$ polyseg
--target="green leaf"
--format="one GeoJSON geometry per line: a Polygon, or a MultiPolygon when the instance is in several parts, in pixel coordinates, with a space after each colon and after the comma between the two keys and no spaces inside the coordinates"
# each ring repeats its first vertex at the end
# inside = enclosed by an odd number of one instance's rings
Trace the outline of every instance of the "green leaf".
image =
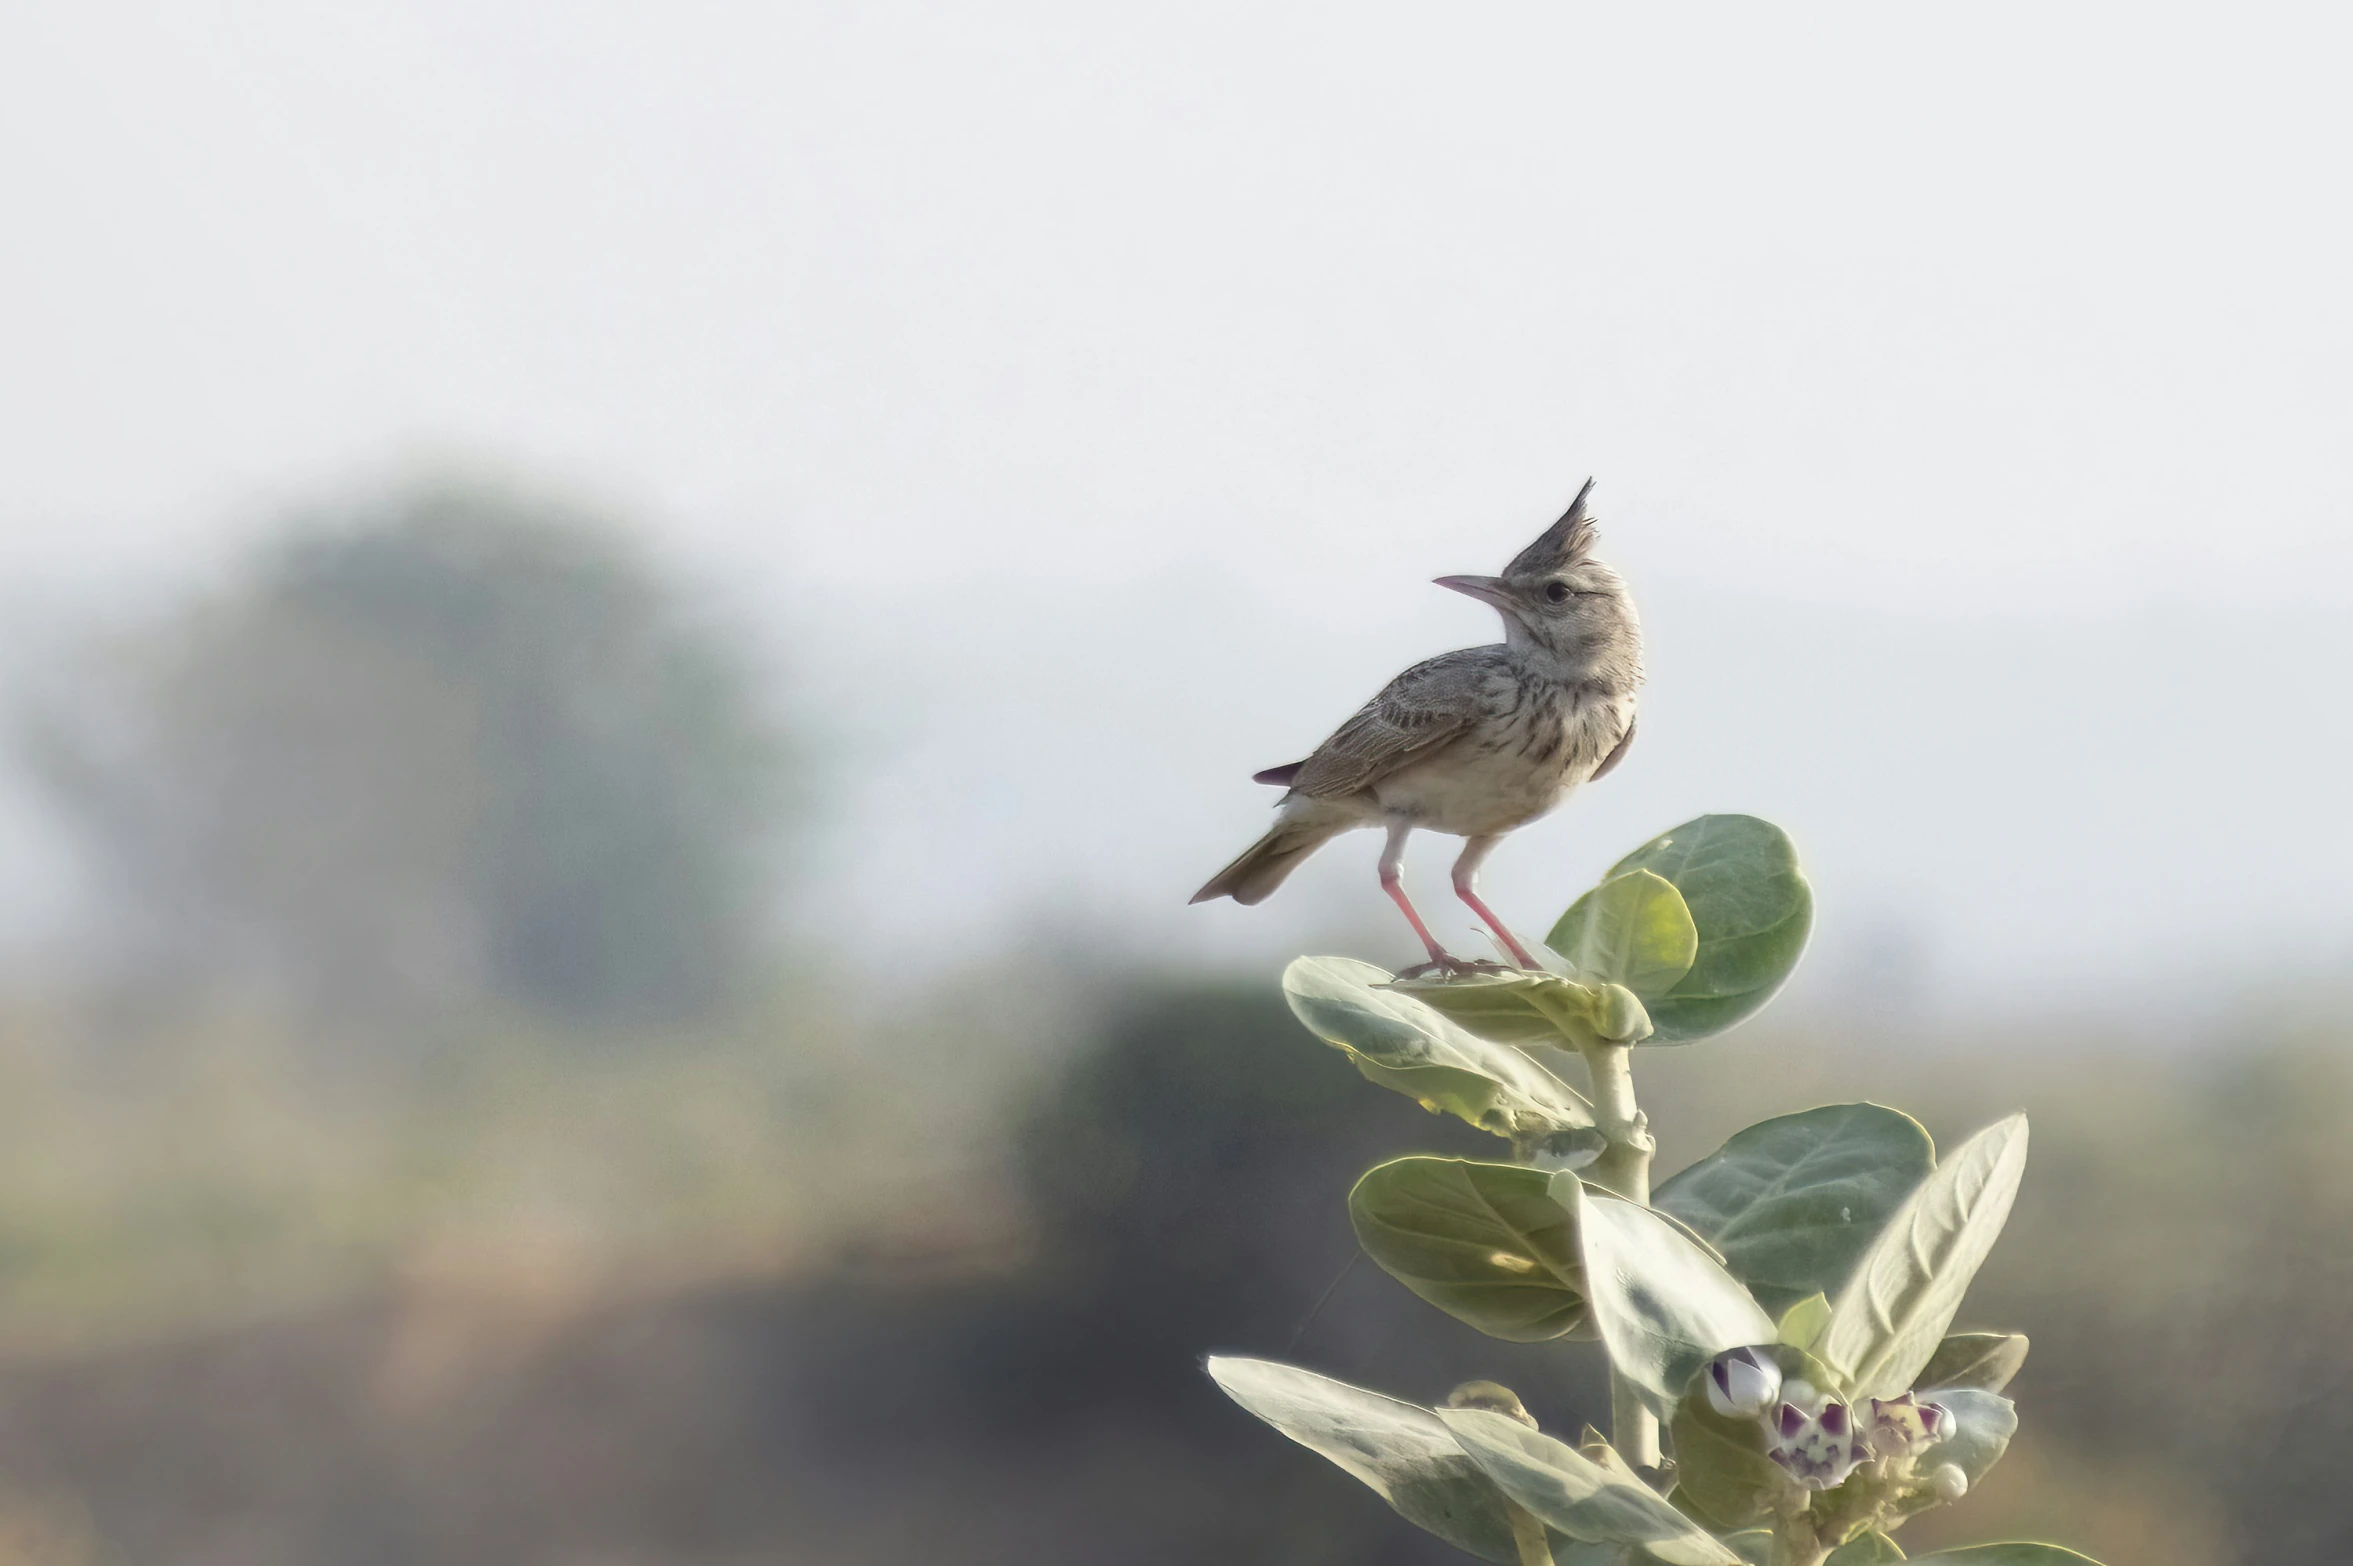
{"type": "Polygon", "coordinates": [[[1727,1266],[1769,1310],[1783,1310],[1811,1293],[1838,1290],[1901,1201],[1927,1176],[1934,1162],[1932,1140],[1919,1124],[1900,1112],[1870,1104],[1831,1105],[1765,1121],[1739,1132],[1717,1150],[1657,1187],[1653,1204],[1683,1219],[1724,1254],[1727,1266]]]}
{"type": "Polygon", "coordinates": [[[1507,973],[1486,973],[1395,981],[1391,992],[1421,1001],[1485,1040],[1508,1045],[1546,1044],[1573,1047],[1602,1037],[1602,998],[1596,989],[1558,975],[1524,970],[1507,973]]]}
{"type": "Polygon", "coordinates": [[[1947,1408],[1954,1418],[1954,1434],[1933,1448],[1922,1461],[1924,1467],[1949,1462],[1961,1468],[1974,1491],[2007,1450],[2019,1425],[2014,1403],[2000,1394],[1978,1388],[1936,1388],[1934,1400],[1947,1408]]]}
{"type": "Polygon", "coordinates": [[[1612,867],[1609,878],[1647,869],[1671,883],[1683,898],[1698,935],[1691,969],[1664,993],[1643,996],[1655,1030],[1648,1043],[1684,1043],[1725,1031],[1763,1006],[1787,978],[1802,954],[1812,923],[1812,895],[1787,836],[1769,823],[1746,815],[1708,815],[1684,823],[1639,848],[1612,867]]]}
{"type": "Polygon", "coordinates": [[[1915,1379],[1919,1388],[1973,1387],[1999,1393],[2016,1374],[2027,1357],[2030,1342],[2025,1335],[2013,1333],[1967,1333],[1947,1336],[1915,1379]]]}
{"type": "Polygon", "coordinates": [[[1452,1431],[1432,1411],[1293,1367],[1251,1358],[1211,1356],[1208,1372],[1238,1404],[1291,1439],[1324,1457],[1368,1486],[1408,1520],[1467,1552],[1509,1566],[1519,1561],[1504,1492],[1462,1448],[1452,1431]]]}
{"type": "Polygon", "coordinates": [[[1589,1543],[1637,1544],[1667,1566],[1742,1566],[1739,1558],[1636,1477],[1588,1458],[1569,1445],[1500,1414],[1470,1408],[1437,1411],[1464,1451],[1510,1499],[1550,1527],[1589,1543]]]}
{"type": "Polygon", "coordinates": [[[1760,1419],[1733,1419],[1715,1412],[1702,1395],[1685,1397],[1668,1425],[1676,1462],[1675,1503],[1700,1522],[1721,1532],[1756,1522],[1767,1517],[1772,1497],[1787,1490],[1790,1480],[1766,1455],[1768,1438],[1760,1419]]]}
{"type": "Polygon", "coordinates": [[[1776,1339],[1779,1343],[1809,1351],[1829,1322],[1831,1311],[1830,1303],[1825,1294],[1817,1292],[1792,1305],[1782,1313],[1777,1329],[1776,1339]]]}
{"type": "Polygon", "coordinates": [[[1546,1171],[1520,1166],[1417,1155],[1376,1166],[1359,1180],[1348,1199],[1350,1221],[1366,1254],[1418,1296],[1490,1336],[1516,1342],[1546,1341],[1578,1330],[1588,1319],[1572,1215],[1549,1193],[1546,1171]]]}
{"type": "Polygon", "coordinates": [[[1914,1190],[1887,1222],[1834,1300],[1832,1318],[1814,1349],[1851,1396],[1893,1397],[1911,1388],[1938,1348],[1968,1286],[2005,1223],[2025,1165],[2028,1141],[2026,1116],[2017,1113],[1971,1138],[1914,1190]]]}
{"type": "Polygon", "coordinates": [[[1572,905],[1547,938],[1547,944],[1570,962],[1584,981],[1618,983],[1644,999],[1664,994],[1691,971],[1697,950],[1699,932],[1680,892],[1665,878],[1645,868],[1607,879],[1572,905]]]}
{"type": "Polygon", "coordinates": [[[1769,1529],[1750,1529],[1726,1536],[1724,1541],[1747,1566],[1771,1566],[1773,1535],[1769,1529]]]}
{"type": "MultiPolygon", "coordinates": [[[[1644,1209],[1652,1216],[1670,1226],[1714,1262],[1721,1266],[1723,1258],[1712,1245],[1679,1218],[1654,1207],[1644,1209]]],[[[1553,1197],[1564,1204],[1575,1198],[1565,1190],[1562,1182],[1575,1181],[1578,1177],[1572,1169],[1557,1169],[1551,1173],[1553,1197]]],[[[1615,1191],[1598,1184],[1585,1184],[1581,1194],[1598,1200],[1623,1201],[1628,1200],[1615,1191]]]]}
{"type": "Polygon", "coordinates": [[[1390,975],[1375,966],[1342,958],[1298,958],[1284,973],[1285,994],[1295,1014],[1314,1035],[1344,1052],[1367,1079],[1507,1138],[1594,1126],[1590,1108],[1581,1096],[1520,1051],[1477,1037],[1415,998],[1388,987],[1390,975]]]}
{"type": "Polygon", "coordinates": [[[1899,1546],[1884,1533],[1874,1530],[1863,1533],[1830,1553],[1824,1566],[1886,1566],[1890,1563],[1902,1562],[1907,1558],[1899,1546]]]}
{"type": "Polygon", "coordinates": [[[1912,1558],[1912,1566],[2099,1566],[2091,1557],[2051,1544],[2010,1542],[1981,1545],[1912,1558]]]}
{"type": "Polygon", "coordinates": [[[1776,1326],[1725,1268],[1668,1220],[1638,1204],[1591,1196],[1572,1178],[1554,1177],[1554,1189],[1571,1211],[1578,1232],[1589,1305],[1615,1365],[1662,1415],[1669,1415],[1699,1367],[1716,1354],[1735,1346],[1771,1344],[1776,1326]]]}

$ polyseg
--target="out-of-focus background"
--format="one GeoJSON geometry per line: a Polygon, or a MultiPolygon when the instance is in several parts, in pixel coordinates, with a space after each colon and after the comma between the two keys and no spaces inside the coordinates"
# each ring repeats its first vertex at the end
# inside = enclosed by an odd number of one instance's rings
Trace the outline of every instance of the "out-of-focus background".
{"type": "MultiPolygon", "coordinates": [[[[1602,1406],[1586,1351],[1487,1343],[1349,1258],[1344,1188],[1376,1156],[1478,1145],[1364,1083],[1289,1021],[1274,977],[1300,950],[1412,959],[1361,839],[1341,839],[1264,909],[1183,902],[1266,818],[1251,770],[1297,756],[1407,661],[1492,636],[1486,611],[1425,582],[1500,566],[1587,477],[1653,640],[1642,740],[1619,773],[1496,856],[1492,898],[1534,931],[1623,849],[1702,809],[1763,813],[1797,836],[1822,907],[1814,951],[1776,1008],[1731,1038],[1641,1061],[1669,1170],[1764,1113],[1859,1096],[1912,1108],[1946,1141],[2015,1106],[2035,1115],[2035,1165],[1966,1322],[2030,1332],[2019,1450],[1939,1537],[2053,1536],[2122,1566],[2317,1566],[2353,1558],[2353,1055],[2345,675],[2353,669],[2353,258],[2342,21],[2290,8],[1580,7],[304,4],[32,3],[0,24],[0,1564],[1428,1562],[1447,1552],[1223,1401],[1196,1371],[1204,1349],[1267,1351],[1419,1398],[1488,1374],[1570,1429],[1602,1406]]],[[[1441,843],[1410,864],[1440,914],[1441,843]]]]}

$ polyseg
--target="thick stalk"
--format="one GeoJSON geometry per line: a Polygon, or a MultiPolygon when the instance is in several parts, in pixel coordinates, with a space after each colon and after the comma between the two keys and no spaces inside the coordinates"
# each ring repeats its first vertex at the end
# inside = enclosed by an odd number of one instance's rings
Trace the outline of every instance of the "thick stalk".
{"type": "Polygon", "coordinates": [[[1557,1566],[1549,1547],[1549,1536],[1544,1525],[1528,1512],[1515,1504],[1506,1502],[1518,1558],[1518,1566],[1557,1566]]]}
{"type": "Polygon", "coordinates": [[[1631,1068],[1631,1046],[1598,1042],[1583,1049],[1590,1076],[1596,1123],[1608,1143],[1602,1155],[1585,1171],[1585,1178],[1637,1203],[1648,1205],[1650,1163],[1656,1145],[1647,1130],[1647,1120],[1636,1104],[1631,1068]]]}
{"type": "MultiPolygon", "coordinates": [[[[1629,1200],[1648,1206],[1650,1195],[1650,1165],[1655,1146],[1635,1098],[1629,1045],[1597,1042],[1582,1049],[1588,1068],[1597,1126],[1608,1142],[1603,1154],[1584,1172],[1584,1178],[1629,1200]]],[[[1658,1424],[1632,1384],[1612,1368],[1612,1444],[1628,1462],[1639,1468],[1657,1469],[1661,1459],[1658,1424]]]]}
{"type": "Polygon", "coordinates": [[[1770,1559],[1774,1566],[1821,1566],[1831,1552],[1830,1544],[1822,1540],[1815,1527],[1810,1513],[1800,1507],[1785,1506],[1775,1521],[1770,1559]]]}
{"type": "Polygon", "coordinates": [[[1792,1541],[1777,1536],[1772,1558],[1776,1566],[1822,1566],[1831,1552],[1830,1547],[1809,1533],[1801,1539],[1792,1541]]]}
{"type": "Polygon", "coordinates": [[[1657,1470],[1661,1463],[1658,1421],[1633,1383],[1613,1368],[1611,1373],[1612,1445],[1627,1461],[1638,1469],[1657,1470]]]}

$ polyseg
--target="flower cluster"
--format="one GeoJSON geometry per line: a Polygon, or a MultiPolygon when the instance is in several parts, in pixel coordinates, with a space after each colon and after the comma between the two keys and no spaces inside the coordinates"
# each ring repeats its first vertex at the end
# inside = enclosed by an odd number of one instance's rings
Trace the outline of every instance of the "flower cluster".
{"type": "MultiPolygon", "coordinates": [[[[1768,1437],[1767,1456],[1802,1486],[1818,1490],[1836,1488],[1865,1460],[1914,1458],[1952,1435],[1956,1421],[1947,1405],[1921,1401],[1913,1391],[1892,1399],[1871,1398],[1856,1406],[1820,1392],[1804,1380],[1786,1379],[1769,1351],[1743,1347],[1718,1356],[1707,1368],[1705,1391],[1712,1409],[1728,1418],[1760,1420],[1768,1437]]],[[[1945,1464],[1931,1478],[1940,1490],[1951,1486],[1942,1469],[1950,1468],[1965,1490],[1967,1478],[1945,1464]]]]}

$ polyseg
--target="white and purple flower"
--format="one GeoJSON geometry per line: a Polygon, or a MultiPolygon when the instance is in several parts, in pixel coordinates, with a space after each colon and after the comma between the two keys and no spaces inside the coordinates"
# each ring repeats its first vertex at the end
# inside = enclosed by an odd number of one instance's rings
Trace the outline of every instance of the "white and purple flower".
{"type": "MultiPolygon", "coordinates": [[[[1795,1401],[1783,1401],[1766,1422],[1770,1442],[1767,1455],[1801,1484],[1810,1489],[1836,1488],[1870,1452],[1870,1445],[1850,1406],[1834,1399],[1825,1401],[1811,1413],[1795,1401]]],[[[1792,1383],[1792,1391],[1804,1387],[1803,1383],[1792,1383]]]]}
{"type": "Polygon", "coordinates": [[[1706,1369],[1706,1392],[1710,1405],[1720,1415],[1731,1418],[1752,1418],[1766,1413],[1781,1395],[1782,1379],[1780,1368],[1770,1356],[1754,1348],[1742,1347],[1717,1356],[1706,1369]]]}
{"type": "Polygon", "coordinates": [[[1910,1456],[1951,1436],[1955,1423],[1950,1409],[1941,1403],[1917,1401],[1915,1393],[1909,1391],[1894,1399],[1870,1399],[1871,1417],[1868,1434],[1871,1453],[1882,1458],[1910,1456]]]}

